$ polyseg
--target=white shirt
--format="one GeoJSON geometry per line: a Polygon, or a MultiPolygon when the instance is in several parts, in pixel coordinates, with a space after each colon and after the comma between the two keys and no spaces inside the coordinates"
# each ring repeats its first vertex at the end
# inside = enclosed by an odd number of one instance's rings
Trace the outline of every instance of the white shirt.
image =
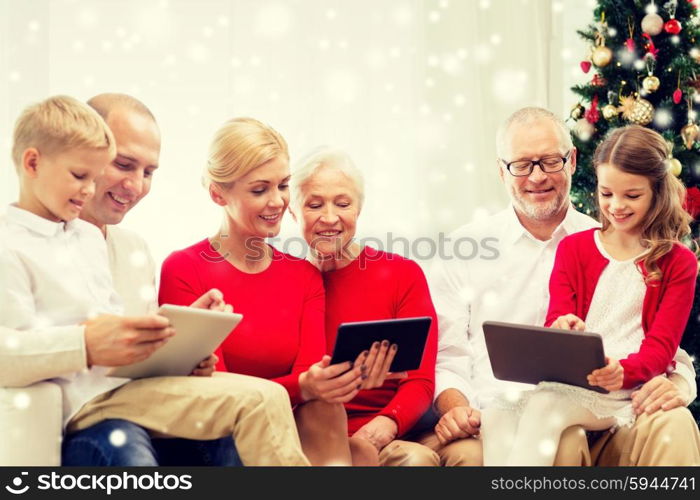
{"type": "Polygon", "coordinates": [[[644,335],[642,324],[642,307],[647,288],[642,274],[635,262],[637,257],[622,261],[614,259],[605,250],[600,239],[600,231],[595,231],[594,238],[598,250],[609,262],[599,277],[586,318],[586,330],[600,334],[603,340],[604,351],[606,355],[619,360],[639,351],[644,335]]]}
{"type": "Polygon", "coordinates": [[[114,226],[106,226],[106,239],[110,269],[116,291],[124,303],[124,308],[126,316],[138,316],[153,313],[157,310],[157,295],[155,285],[156,266],[146,242],[134,232],[114,226]]]}
{"type": "MultiPolygon", "coordinates": [[[[485,344],[482,326],[484,321],[490,320],[535,325],[544,325],[549,301],[548,285],[557,246],[564,237],[599,225],[595,220],[570,208],[561,224],[554,231],[551,240],[539,241],[521,225],[512,206],[496,214],[464,226],[450,234],[451,241],[474,241],[480,250],[479,254],[469,259],[442,259],[435,262],[429,279],[432,298],[438,315],[439,335],[437,360],[435,398],[446,389],[455,388],[466,396],[473,407],[484,410],[499,393],[532,388],[530,385],[497,380],[493,375],[485,344]]],[[[675,370],[688,382],[694,400],[696,393],[695,377],[692,362],[685,351],[679,350],[675,359],[679,364],[675,370]]],[[[468,258],[472,252],[463,252],[468,258]]]]}
{"type": "Polygon", "coordinates": [[[88,369],[87,364],[83,328],[74,326],[99,314],[121,314],[123,310],[120,300],[113,288],[104,238],[95,226],[78,219],[66,223],[50,221],[15,206],[9,206],[0,224],[0,326],[13,330],[3,330],[3,350],[17,370],[21,370],[34,376],[43,371],[62,387],[64,425],[82,405],[96,396],[125,383],[128,379],[105,377],[106,368],[95,366],[88,369]],[[40,367],[36,363],[43,358],[46,366],[40,367]],[[37,342],[24,338],[29,336],[37,337],[37,342]],[[28,364],[24,365],[22,361],[25,356],[28,364]]]}

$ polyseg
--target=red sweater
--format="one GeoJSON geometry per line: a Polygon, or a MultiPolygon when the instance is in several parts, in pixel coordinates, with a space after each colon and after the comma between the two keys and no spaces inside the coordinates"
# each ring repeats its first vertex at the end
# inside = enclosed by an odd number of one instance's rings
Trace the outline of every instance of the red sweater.
{"type": "Polygon", "coordinates": [[[324,354],[323,322],[324,318],[324,292],[320,273],[310,263],[274,250],[273,262],[264,272],[249,274],[238,270],[211,248],[207,239],[185,249],[174,252],[162,263],[159,304],[188,305],[212,287],[222,291],[225,301],[233,306],[234,311],[243,315],[243,320],[216,352],[220,359],[217,370],[266,378],[282,384],[288,391],[292,404],[301,404],[298,376],[312,364],[318,362],[324,354]]]}
{"type": "MultiPolygon", "coordinates": [[[[620,361],[624,369],[623,388],[629,389],[646,382],[655,376],[666,372],[676,353],[692,307],[698,266],[696,256],[682,244],[676,244],[670,252],[662,257],[658,263],[662,274],[661,281],[647,286],[642,309],[642,326],[645,336],[637,352],[620,361]]],[[[558,247],[549,286],[550,302],[545,326],[551,325],[559,316],[572,313],[585,320],[599,279],[609,261],[599,252],[594,239],[596,228],[571,235],[562,240],[558,247]]]]}
{"type": "Polygon", "coordinates": [[[433,318],[420,369],[408,372],[408,378],[397,380],[387,380],[381,388],[360,391],[356,397],[345,405],[348,413],[348,430],[350,435],[377,415],[384,415],[396,421],[399,436],[410,430],[432,403],[437,345],[437,318],[424,274],[416,263],[400,256],[366,247],[355,261],[340,270],[322,273],[326,289],[326,337],[328,353],[332,352],[339,323],[423,316],[429,316],[433,318]]]}

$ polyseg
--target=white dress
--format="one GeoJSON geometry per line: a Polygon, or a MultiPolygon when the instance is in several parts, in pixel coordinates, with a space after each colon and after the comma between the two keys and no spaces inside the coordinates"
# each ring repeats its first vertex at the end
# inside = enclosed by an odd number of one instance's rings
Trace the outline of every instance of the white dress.
{"type": "MultiPolygon", "coordinates": [[[[598,333],[602,336],[605,355],[620,360],[638,351],[644,336],[642,325],[642,309],[646,288],[643,276],[635,263],[639,256],[628,260],[620,261],[613,258],[606,252],[600,240],[600,231],[595,231],[595,242],[598,250],[609,262],[599,278],[586,319],[586,331],[598,333]]],[[[631,389],[614,391],[608,394],[603,394],[576,386],[554,382],[541,382],[532,390],[501,395],[495,403],[496,408],[514,411],[520,413],[534,393],[544,391],[555,393],[570,400],[571,404],[582,406],[599,419],[614,417],[617,426],[631,426],[636,419],[631,404],[631,389]]]]}

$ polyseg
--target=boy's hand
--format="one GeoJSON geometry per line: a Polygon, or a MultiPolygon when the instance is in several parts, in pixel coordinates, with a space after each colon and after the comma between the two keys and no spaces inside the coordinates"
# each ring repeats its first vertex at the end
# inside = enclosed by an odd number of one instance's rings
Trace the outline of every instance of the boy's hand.
{"type": "Polygon", "coordinates": [[[607,365],[605,367],[595,370],[588,375],[587,379],[589,384],[593,386],[598,386],[610,391],[614,391],[622,388],[624,376],[624,369],[617,359],[606,357],[606,361],[607,365]]]}
{"type": "Polygon", "coordinates": [[[216,355],[217,354],[213,354],[201,362],[197,365],[190,375],[195,376],[210,377],[214,373],[216,365],[219,359],[216,355]]]}
{"type": "Polygon", "coordinates": [[[573,314],[568,314],[563,316],[558,317],[550,326],[552,328],[556,328],[566,330],[585,331],[585,322],[573,314]]]}
{"type": "Polygon", "coordinates": [[[84,322],[85,328],[84,334],[88,366],[98,365],[111,367],[132,364],[146,359],[156,350],[166,343],[169,338],[175,334],[175,329],[169,326],[169,320],[163,316],[155,315],[136,317],[125,317],[110,315],[102,315],[84,322]]]}

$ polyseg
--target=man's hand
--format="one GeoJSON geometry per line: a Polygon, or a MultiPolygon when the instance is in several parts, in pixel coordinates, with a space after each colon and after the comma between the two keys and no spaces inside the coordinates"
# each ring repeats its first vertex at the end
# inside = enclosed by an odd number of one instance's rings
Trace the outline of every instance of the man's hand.
{"type": "Polygon", "coordinates": [[[213,354],[198,364],[196,368],[190,373],[191,376],[195,376],[210,377],[214,373],[216,364],[219,360],[217,354],[213,354]]]}
{"type": "Polygon", "coordinates": [[[649,414],[656,412],[660,409],[664,411],[670,410],[677,407],[685,407],[688,403],[688,395],[686,394],[668,378],[664,375],[658,375],[647,382],[638,390],[634,391],[631,395],[633,408],[636,414],[639,415],[645,412],[649,414]]]}
{"type": "Polygon", "coordinates": [[[381,415],[375,417],[364,425],[354,433],[352,437],[363,439],[373,444],[379,452],[397,436],[398,427],[394,419],[381,415]]]}
{"type": "Polygon", "coordinates": [[[624,369],[617,359],[605,357],[607,365],[603,368],[597,369],[587,376],[588,383],[593,386],[599,386],[609,391],[614,391],[622,388],[624,377],[624,369]]]}
{"type": "Polygon", "coordinates": [[[364,351],[368,354],[364,363],[367,368],[366,375],[362,385],[362,389],[371,389],[383,386],[385,380],[392,379],[407,378],[407,372],[390,373],[389,369],[398,350],[397,344],[391,344],[386,340],[380,342],[374,342],[369,351],[364,351]]]}
{"type": "Polygon", "coordinates": [[[230,305],[225,303],[223,293],[217,289],[211,289],[204,294],[192,303],[190,307],[201,309],[205,309],[224,312],[233,312],[233,307],[230,305]]]}
{"type": "Polygon", "coordinates": [[[552,328],[556,328],[566,330],[585,331],[585,322],[574,314],[568,314],[563,316],[558,317],[550,326],[552,328]]]}
{"type": "Polygon", "coordinates": [[[469,406],[455,406],[444,414],[435,426],[435,432],[438,439],[443,446],[454,440],[479,435],[481,420],[481,415],[480,411],[469,406]]]}
{"type": "Polygon", "coordinates": [[[175,334],[175,329],[169,326],[169,320],[163,316],[155,315],[136,317],[125,317],[110,315],[102,315],[84,322],[85,328],[85,341],[88,366],[98,365],[103,366],[120,366],[135,363],[146,359],[155,351],[166,343],[169,338],[175,334]]]}

